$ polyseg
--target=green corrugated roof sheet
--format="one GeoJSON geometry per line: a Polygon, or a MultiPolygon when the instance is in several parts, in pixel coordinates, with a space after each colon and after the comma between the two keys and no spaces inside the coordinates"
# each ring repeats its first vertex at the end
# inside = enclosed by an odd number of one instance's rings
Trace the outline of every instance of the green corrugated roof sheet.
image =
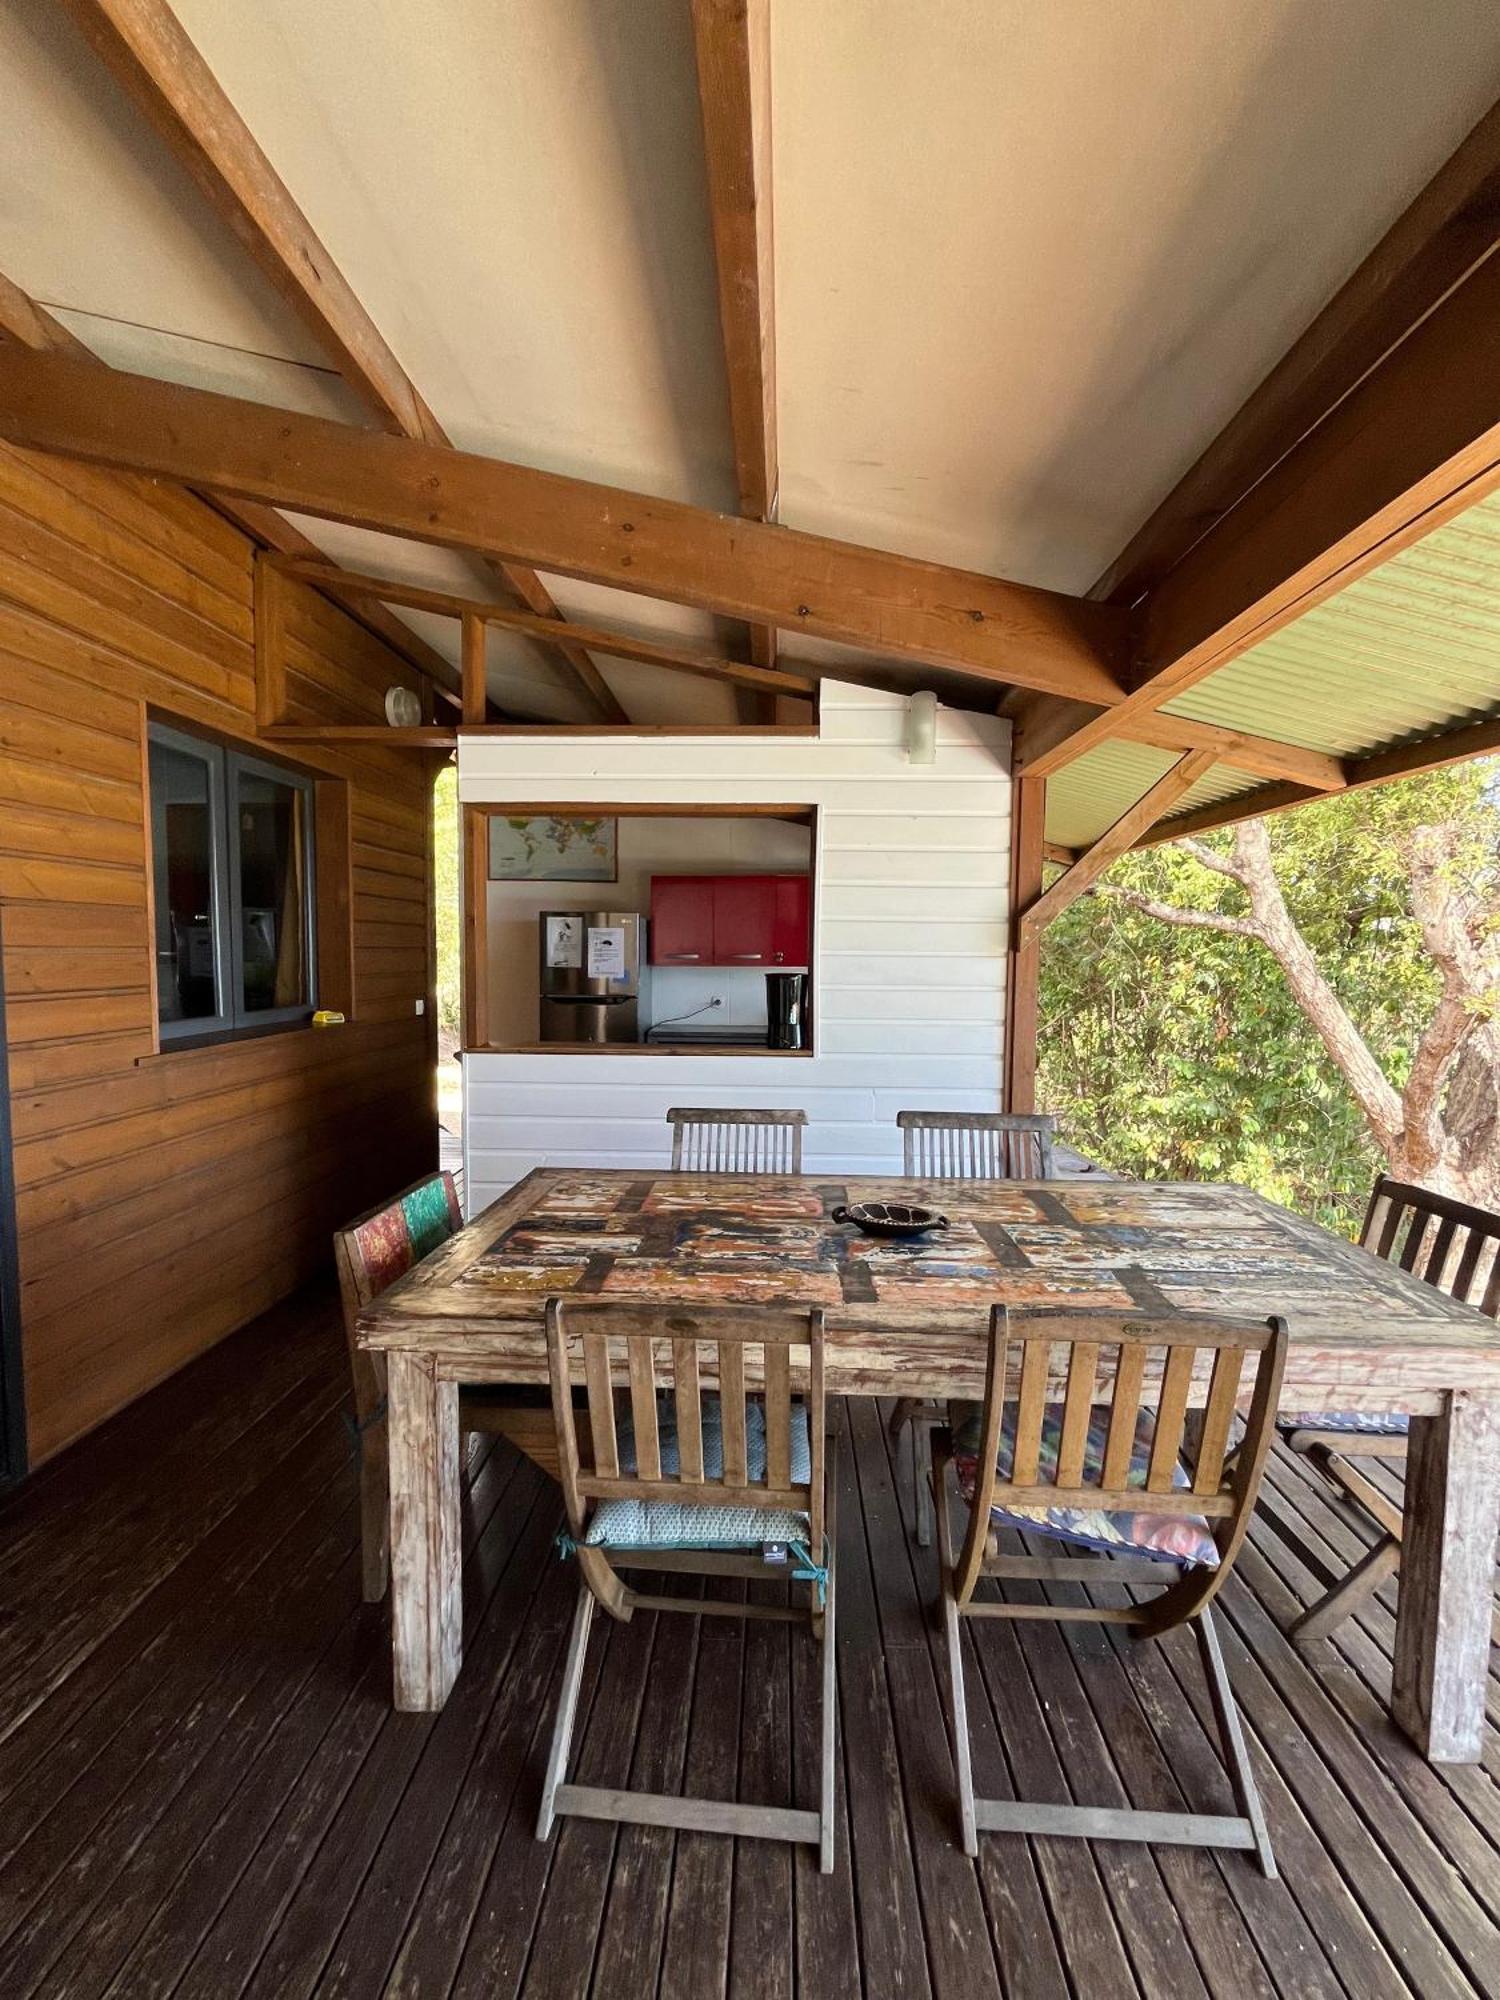
{"type": "MultiPolygon", "coordinates": [[[[1500,494],[1479,503],[1166,705],[1169,713],[1340,755],[1358,755],[1397,742],[1434,735],[1500,709],[1500,494]]],[[[1172,752],[1108,743],[1066,768],[1049,785],[1047,837],[1075,848],[1097,839],[1173,760],[1172,752]]],[[[1260,782],[1218,765],[1177,811],[1252,789],[1260,782]]]]}

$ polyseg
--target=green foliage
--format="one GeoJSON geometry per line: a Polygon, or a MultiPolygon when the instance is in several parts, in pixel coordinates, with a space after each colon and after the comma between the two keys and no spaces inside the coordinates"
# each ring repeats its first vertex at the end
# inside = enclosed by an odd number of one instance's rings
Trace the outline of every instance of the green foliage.
{"type": "Polygon", "coordinates": [[[460,933],[462,898],[459,853],[460,848],[456,766],[450,763],[441,768],[434,790],[434,866],[438,1028],[456,1037],[461,1034],[461,992],[460,933]]]}
{"type": "MultiPolygon", "coordinates": [[[[1115,1171],[1148,1177],[1239,1181],[1351,1234],[1381,1160],[1356,1105],[1269,953],[1257,941],[1171,926],[1105,893],[1081,898],[1048,930],[1042,958],[1039,1102],[1058,1112],[1068,1140],[1115,1171]]],[[[1493,880],[1500,847],[1499,764],[1470,764],[1319,803],[1269,820],[1277,872],[1293,917],[1387,1077],[1400,1089],[1438,992],[1437,975],[1411,913],[1402,843],[1416,826],[1450,822],[1462,829],[1454,881],[1493,880]]],[[[1179,906],[1243,916],[1248,905],[1238,885],[1206,870],[1178,847],[1166,847],[1123,858],[1105,880],[1179,906]]],[[[1227,851],[1225,833],[1204,843],[1227,851]]]]}

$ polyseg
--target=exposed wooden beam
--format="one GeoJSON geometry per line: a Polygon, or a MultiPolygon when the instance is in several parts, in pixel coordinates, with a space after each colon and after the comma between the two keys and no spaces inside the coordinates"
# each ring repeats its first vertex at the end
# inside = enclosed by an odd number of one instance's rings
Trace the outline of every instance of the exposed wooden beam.
{"type": "Polygon", "coordinates": [[[267,740],[294,743],[320,743],[334,745],[453,750],[457,743],[457,730],[452,726],[430,725],[396,726],[316,724],[297,725],[284,724],[265,728],[258,733],[267,740]]]}
{"type": "Polygon", "coordinates": [[[114,371],[91,371],[58,355],[0,349],[0,434],[32,447],[165,477],[437,545],[523,557],[540,567],[758,622],[777,624],[966,672],[1002,685],[1028,684],[1083,700],[1118,701],[1124,693],[1111,665],[1123,641],[1122,613],[1053,592],[507,463],[114,371]]]}
{"type": "MultiPolygon", "coordinates": [[[[809,673],[756,668],[710,651],[616,633],[607,629],[569,622],[564,628],[570,638],[596,652],[723,680],[755,689],[809,699],[816,691],[816,677],[809,673]]],[[[325,564],[295,562],[285,565],[292,574],[339,595],[379,599],[386,602],[532,634],[541,621],[505,605],[351,572],[329,573],[325,564]]]]}
{"type": "MultiPolygon", "coordinates": [[[[443,428],[165,0],[64,0],[67,9],[93,48],[281,295],[331,357],[341,374],[384,424],[399,435],[439,445],[449,442],[443,428]]],[[[622,720],[625,713],[590,659],[558,647],[578,682],[605,715],[622,720]]],[[[533,572],[501,563],[502,580],[533,612],[547,618],[559,615],[545,584],[533,572]]]]}
{"type": "MultiPolygon", "coordinates": [[[[1025,1113],[1034,1112],[1039,1026],[1040,933],[1027,933],[1021,924],[1013,922],[1007,960],[1003,1101],[1006,1111],[1025,1113]]],[[[1049,857],[1044,835],[1047,782],[1013,774],[1010,908],[1013,913],[1035,903],[1042,893],[1044,862],[1049,857]]]]}
{"type": "MultiPolygon", "coordinates": [[[[1338,791],[1346,781],[1341,759],[1313,750],[1158,711],[1124,718],[1117,732],[1118,739],[1168,750],[1215,749],[1220,763],[1259,776],[1293,781],[1320,791],[1338,791]]],[[[1017,771],[1029,773],[1078,722],[1098,712],[1089,704],[1065,703],[1024,690],[1007,697],[999,706],[999,713],[1012,719],[1015,732],[1017,771]]]]}
{"type": "MultiPolygon", "coordinates": [[[[1355,790],[1395,781],[1481,756],[1500,753],[1500,715],[1495,715],[1413,742],[1345,761],[1346,789],[1355,790]]],[[[1248,819],[1287,810],[1328,796],[1298,784],[1275,784],[1255,789],[1157,824],[1134,843],[1139,848],[1151,847],[1185,835],[1210,831],[1248,819]]]]}
{"type": "Polygon", "coordinates": [[[1054,773],[1094,744],[1118,735],[1128,719],[1149,713],[1476,501],[1500,483],[1500,254],[1500,109],[1490,112],[1091,592],[1141,611],[1138,657],[1131,696],[1105,713],[1074,720],[1034,768],[1054,773]]]}
{"type": "Polygon", "coordinates": [[[1144,830],[1172,810],[1212,766],[1216,758],[1211,750],[1190,750],[1073,863],[1071,867],[1029,906],[1020,917],[1020,933],[1022,950],[1039,939],[1041,931],[1092,885],[1118,857],[1134,845],[1144,830]]]}
{"type": "Polygon", "coordinates": [[[462,720],[466,726],[483,724],[487,713],[487,627],[482,617],[470,610],[461,615],[462,705],[462,720]]]}
{"type": "MultiPolygon", "coordinates": [[[[7,340],[35,351],[61,353],[101,369],[106,366],[79,338],[0,272],[0,344],[7,340]]],[[[292,556],[312,557],[334,574],[338,567],[308,536],[268,505],[200,492],[199,498],[261,546],[292,556]]],[[[455,698],[459,680],[451,663],[377,601],[371,599],[356,609],[342,605],[358,622],[429,678],[447,699],[455,698]]]]}
{"type": "MultiPolygon", "coordinates": [[[[771,104],[770,0],[691,0],[725,363],[741,515],[764,522],[776,519],[779,479],[776,393],[771,104]]],[[[771,625],[748,626],[750,660],[764,668],[776,665],[777,633],[771,625]]]]}

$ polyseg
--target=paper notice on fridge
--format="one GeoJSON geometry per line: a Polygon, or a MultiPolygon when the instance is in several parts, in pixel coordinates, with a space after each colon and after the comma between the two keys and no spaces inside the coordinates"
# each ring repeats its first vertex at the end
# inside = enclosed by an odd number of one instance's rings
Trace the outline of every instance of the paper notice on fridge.
{"type": "Polygon", "coordinates": [[[587,977],[592,978],[614,979],[623,978],[625,971],[625,931],[623,927],[594,927],[587,932],[587,977]]]}
{"type": "Polygon", "coordinates": [[[545,963],[548,968],[581,969],[583,962],[583,925],[582,918],[568,915],[551,915],[546,918],[546,950],[545,963]]]}

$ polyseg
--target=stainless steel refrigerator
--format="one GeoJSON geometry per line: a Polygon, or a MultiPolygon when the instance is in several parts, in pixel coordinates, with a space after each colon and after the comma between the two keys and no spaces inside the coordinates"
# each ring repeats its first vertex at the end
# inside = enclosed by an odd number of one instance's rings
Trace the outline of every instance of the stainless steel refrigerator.
{"type": "Polygon", "coordinates": [[[649,1025],[649,971],[646,946],[646,919],[637,912],[587,911],[547,911],[539,916],[540,1039],[545,1042],[615,1043],[640,1041],[649,1025]]]}

